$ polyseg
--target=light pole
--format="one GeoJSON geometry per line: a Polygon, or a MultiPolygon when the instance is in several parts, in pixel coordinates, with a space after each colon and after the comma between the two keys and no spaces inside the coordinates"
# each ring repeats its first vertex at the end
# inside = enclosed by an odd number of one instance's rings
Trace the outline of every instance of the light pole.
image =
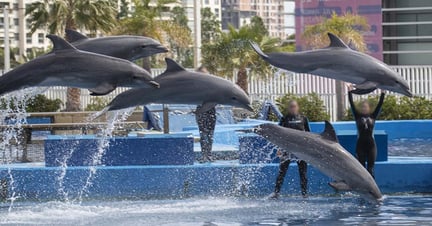
{"type": "Polygon", "coordinates": [[[197,68],[200,66],[201,60],[201,0],[195,0],[193,5],[194,9],[194,58],[194,67],[197,68]]]}
{"type": "Polygon", "coordinates": [[[4,73],[5,73],[10,70],[10,50],[9,31],[9,25],[10,27],[9,20],[9,8],[7,4],[4,8],[3,12],[4,14],[4,73]]]}

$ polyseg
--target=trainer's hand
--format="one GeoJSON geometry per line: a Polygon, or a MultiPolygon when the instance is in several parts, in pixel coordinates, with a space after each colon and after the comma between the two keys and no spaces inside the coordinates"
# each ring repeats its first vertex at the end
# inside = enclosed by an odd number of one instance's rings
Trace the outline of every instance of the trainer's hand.
{"type": "Polygon", "coordinates": [[[352,91],[354,89],[353,84],[349,83],[346,83],[347,89],[348,91],[352,91]]]}

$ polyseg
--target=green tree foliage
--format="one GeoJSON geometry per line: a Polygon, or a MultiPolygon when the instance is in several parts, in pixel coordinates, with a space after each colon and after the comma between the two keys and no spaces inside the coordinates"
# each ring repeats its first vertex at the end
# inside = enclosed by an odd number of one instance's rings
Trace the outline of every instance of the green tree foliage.
{"type": "Polygon", "coordinates": [[[253,19],[251,24],[243,26],[237,30],[233,26],[229,26],[228,31],[222,33],[211,43],[204,43],[202,47],[202,61],[209,71],[217,75],[232,77],[234,71],[237,71],[237,83],[241,88],[247,92],[248,86],[248,73],[250,72],[264,77],[272,73],[274,69],[262,60],[250,46],[250,40],[258,43],[264,52],[271,52],[284,51],[284,49],[279,38],[273,38],[265,35],[268,30],[260,30],[257,28],[264,29],[260,24],[256,24],[254,23],[261,20],[253,19]]]}
{"type": "Polygon", "coordinates": [[[92,97],[90,101],[90,102],[85,109],[85,111],[100,111],[106,107],[109,104],[110,100],[108,98],[104,97],[92,97]]]}
{"type": "MultiPolygon", "coordinates": [[[[116,1],[108,0],[41,0],[26,5],[26,14],[30,23],[31,33],[34,33],[38,29],[47,29],[50,34],[63,34],[65,29],[83,29],[94,32],[99,30],[101,31],[108,32],[116,26],[117,22],[116,18],[118,13],[116,1]]],[[[74,88],[68,88],[67,94],[66,109],[68,111],[77,111],[81,110],[80,97],[80,89],[74,88]]]]}
{"type": "Polygon", "coordinates": [[[7,104],[9,104],[9,108],[12,109],[16,109],[17,104],[21,106],[25,105],[26,107],[26,111],[29,112],[54,112],[59,111],[61,107],[63,104],[61,100],[59,99],[49,99],[44,95],[40,94],[35,96],[29,100],[25,103],[17,103],[17,99],[13,98],[9,101],[4,100],[6,99],[1,99],[0,102],[0,106],[3,110],[4,109],[8,107],[7,104]]]}
{"type": "Polygon", "coordinates": [[[117,16],[117,19],[122,19],[128,16],[129,12],[129,2],[126,0],[120,0],[119,4],[119,8],[120,8],[119,12],[117,16]]]}
{"type": "Polygon", "coordinates": [[[217,18],[210,8],[206,7],[201,9],[201,35],[202,43],[210,43],[217,39],[219,36],[221,32],[221,23],[217,18]]]}
{"type": "Polygon", "coordinates": [[[357,50],[362,52],[366,51],[366,44],[363,37],[363,32],[369,31],[369,25],[366,18],[358,15],[348,14],[343,15],[339,16],[334,12],[330,18],[324,18],[322,22],[317,24],[306,27],[304,33],[302,34],[302,38],[306,43],[309,48],[321,48],[325,47],[329,45],[329,41],[327,37],[327,33],[330,32],[336,35],[342,39],[346,43],[353,47],[357,50]]]}
{"type": "MultiPolygon", "coordinates": [[[[134,11],[128,13],[129,16],[119,20],[119,25],[114,32],[116,34],[120,34],[139,35],[151,37],[159,41],[164,45],[172,49],[173,45],[179,48],[186,48],[191,45],[192,41],[190,29],[184,26],[184,24],[178,23],[185,19],[179,19],[174,17],[175,13],[169,11],[170,6],[168,5],[179,2],[175,0],[134,0],[134,11]],[[166,19],[169,15],[171,19],[166,19]]],[[[151,69],[150,60],[151,59],[147,58],[143,60],[143,67],[149,70],[151,69]]],[[[156,59],[153,63],[157,65],[162,58],[153,57],[156,59]]],[[[179,9],[177,7],[177,14],[179,9]]]]}
{"type": "MultiPolygon", "coordinates": [[[[18,52],[14,49],[11,49],[10,52],[10,64],[11,68],[13,68],[19,65],[19,63],[16,57],[16,54],[14,53],[18,52]]],[[[0,48],[0,59],[3,59],[0,62],[0,67],[4,69],[4,60],[3,60],[5,56],[4,53],[4,48],[0,48]]]]}
{"type": "MultiPolygon", "coordinates": [[[[378,120],[399,120],[422,119],[432,119],[432,100],[429,100],[424,97],[417,97],[409,98],[404,96],[399,98],[393,95],[387,95],[383,104],[381,113],[378,120]]],[[[372,109],[374,109],[378,102],[379,98],[378,96],[370,96],[366,99],[370,104],[372,109]]],[[[350,108],[347,108],[345,115],[344,120],[353,120],[353,116],[350,108]]],[[[355,101],[357,108],[363,100],[355,101]]]]}
{"type": "MultiPolygon", "coordinates": [[[[182,66],[191,68],[192,66],[193,68],[193,49],[189,46],[180,46],[175,43],[176,42],[169,41],[170,43],[171,49],[173,53],[175,56],[174,57],[182,66]]],[[[185,8],[181,7],[174,7],[171,12],[172,14],[173,22],[177,24],[183,29],[189,33],[191,33],[191,31],[188,25],[188,19],[186,13],[185,8]]]]}
{"type": "Polygon", "coordinates": [[[284,96],[277,99],[276,102],[280,110],[284,116],[287,112],[287,108],[290,100],[295,100],[299,103],[301,113],[307,117],[311,121],[319,121],[330,120],[330,116],[328,112],[327,112],[325,108],[324,103],[320,98],[318,94],[314,93],[311,93],[303,96],[299,96],[292,94],[288,94],[284,96]]]}

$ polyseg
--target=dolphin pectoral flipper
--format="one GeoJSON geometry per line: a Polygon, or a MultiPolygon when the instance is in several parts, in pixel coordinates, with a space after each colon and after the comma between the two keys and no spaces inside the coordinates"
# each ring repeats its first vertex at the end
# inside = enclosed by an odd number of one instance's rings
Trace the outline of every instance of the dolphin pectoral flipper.
{"type": "Polygon", "coordinates": [[[374,91],[375,90],[376,90],[375,86],[374,88],[366,89],[361,89],[357,88],[351,91],[354,94],[358,95],[362,95],[370,93],[374,91]]]}
{"type": "Polygon", "coordinates": [[[333,188],[338,191],[348,191],[353,190],[343,181],[335,181],[327,183],[333,188]]]}
{"type": "Polygon", "coordinates": [[[259,47],[257,43],[250,41],[250,44],[252,48],[253,48],[255,52],[263,58],[268,58],[269,56],[262,51],[260,47],[259,47]]]}
{"type": "Polygon", "coordinates": [[[368,81],[366,81],[360,84],[355,85],[355,87],[356,89],[351,92],[358,95],[361,95],[369,93],[373,91],[377,88],[377,84],[374,82],[368,81]]]}
{"type": "Polygon", "coordinates": [[[206,102],[202,104],[200,108],[197,108],[196,112],[195,110],[195,113],[200,114],[204,113],[208,111],[212,108],[216,106],[218,104],[216,103],[210,102],[206,102]]]}
{"type": "Polygon", "coordinates": [[[81,40],[88,39],[88,37],[74,30],[68,29],[66,29],[65,32],[67,40],[69,40],[71,42],[75,42],[81,40]]]}
{"type": "Polygon", "coordinates": [[[112,84],[108,83],[103,83],[98,86],[94,88],[88,90],[91,92],[90,95],[95,96],[100,96],[105,95],[111,92],[115,89],[116,89],[116,86],[112,84]]]}

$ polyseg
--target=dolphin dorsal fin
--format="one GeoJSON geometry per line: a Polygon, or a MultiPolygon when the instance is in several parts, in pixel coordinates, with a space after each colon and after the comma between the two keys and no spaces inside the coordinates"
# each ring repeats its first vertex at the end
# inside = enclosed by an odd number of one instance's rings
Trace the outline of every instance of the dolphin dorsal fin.
{"type": "Polygon", "coordinates": [[[321,135],[323,138],[334,142],[338,142],[338,137],[337,139],[336,133],[334,128],[329,121],[325,121],[325,128],[321,135]]]}
{"type": "Polygon", "coordinates": [[[328,34],[329,40],[330,38],[330,43],[329,47],[334,47],[349,48],[348,45],[345,44],[340,38],[333,34],[329,32],[328,34]]]}
{"type": "Polygon", "coordinates": [[[72,45],[62,38],[56,35],[54,35],[50,34],[50,35],[45,36],[52,41],[53,45],[53,49],[52,51],[66,50],[68,49],[72,50],[76,50],[76,48],[72,46],[72,45]]]}
{"type": "Polygon", "coordinates": [[[165,58],[165,62],[166,60],[167,67],[164,73],[172,72],[185,71],[185,69],[180,65],[172,59],[170,58],[165,58]]]}
{"type": "Polygon", "coordinates": [[[68,29],[66,29],[65,32],[67,40],[71,42],[75,42],[81,40],[88,39],[88,37],[74,30],[68,29]]]}

